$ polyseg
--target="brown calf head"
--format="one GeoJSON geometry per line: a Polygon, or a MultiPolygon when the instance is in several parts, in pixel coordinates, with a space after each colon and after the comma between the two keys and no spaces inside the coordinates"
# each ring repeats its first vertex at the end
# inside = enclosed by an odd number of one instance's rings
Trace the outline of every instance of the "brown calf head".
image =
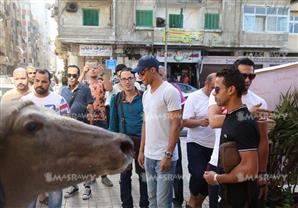
{"type": "Polygon", "coordinates": [[[110,132],[104,129],[85,124],[70,118],[60,116],[48,110],[36,106],[30,102],[17,102],[1,106],[0,141],[0,182],[2,183],[6,197],[6,202],[7,206],[24,206],[31,201],[35,194],[45,191],[57,190],[91,179],[91,175],[97,177],[104,174],[113,174],[122,172],[132,160],[132,153],[133,147],[132,143],[128,137],[124,135],[110,132]]]}

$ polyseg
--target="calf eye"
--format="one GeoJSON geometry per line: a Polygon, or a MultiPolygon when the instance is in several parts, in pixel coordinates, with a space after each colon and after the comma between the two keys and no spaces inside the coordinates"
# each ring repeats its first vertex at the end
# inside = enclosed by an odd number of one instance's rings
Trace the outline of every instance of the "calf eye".
{"type": "Polygon", "coordinates": [[[30,132],[34,132],[41,128],[42,124],[37,122],[32,121],[28,123],[25,125],[26,130],[30,132]]]}

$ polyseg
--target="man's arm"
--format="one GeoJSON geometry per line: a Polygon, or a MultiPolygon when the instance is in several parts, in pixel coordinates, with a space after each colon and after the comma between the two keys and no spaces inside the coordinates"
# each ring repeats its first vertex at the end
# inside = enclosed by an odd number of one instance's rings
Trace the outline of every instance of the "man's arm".
{"type": "Polygon", "coordinates": [[[87,107],[88,115],[88,119],[90,124],[93,125],[94,121],[94,109],[93,104],[88,104],[87,107]]]}
{"type": "Polygon", "coordinates": [[[84,66],[84,68],[78,79],[78,82],[81,83],[82,83],[82,82],[85,78],[86,73],[89,71],[89,67],[88,66],[84,66]]]}
{"type": "Polygon", "coordinates": [[[211,128],[221,128],[223,124],[225,117],[226,116],[221,113],[221,107],[217,106],[219,105],[213,104],[215,105],[210,105],[208,109],[208,112],[209,124],[211,128]]]}
{"type": "MultiPolygon", "coordinates": [[[[169,112],[170,126],[169,140],[166,152],[174,153],[173,152],[177,143],[177,140],[179,137],[181,125],[181,114],[180,110],[177,110],[169,112]]],[[[164,156],[160,163],[160,169],[161,171],[165,171],[169,169],[171,166],[171,158],[166,157],[164,156]]]]}
{"type": "Polygon", "coordinates": [[[258,172],[258,154],[256,150],[251,150],[253,151],[239,151],[241,159],[240,163],[229,173],[222,174],[218,174],[215,178],[215,172],[211,171],[206,171],[204,175],[204,177],[206,180],[208,184],[213,185],[217,184],[217,182],[221,184],[224,183],[238,183],[249,180],[255,180],[256,177],[258,172]]]}
{"type": "Polygon", "coordinates": [[[110,76],[106,73],[104,73],[103,76],[103,81],[104,87],[106,91],[111,92],[113,90],[113,86],[111,81],[110,80],[110,76]]]}
{"type": "Polygon", "coordinates": [[[260,140],[258,149],[259,161],[259,172],[266,173],[267,169],[268,156],[269,150],[268,132],[268,127],[267,122],[258,122],[258,125],[260,133],[260,140]]]}
{"type": "Polygon", "coordinates": [[[144,153],[145,139],[146,135],[145,124],[145,112],[144,114],[142,128],[141,137],[141,141],[139,150],[138,161],[139,165],[144,169],[144,153]]]}
{"type": "Polygon", "coordinates": [[[204,127],[208,126],[209,122],[208,123],[208,118],[197,119],[191,118],[189,119],[183,119],[183,126],[189,128],[194,128],[200,126],[204,127]]]}

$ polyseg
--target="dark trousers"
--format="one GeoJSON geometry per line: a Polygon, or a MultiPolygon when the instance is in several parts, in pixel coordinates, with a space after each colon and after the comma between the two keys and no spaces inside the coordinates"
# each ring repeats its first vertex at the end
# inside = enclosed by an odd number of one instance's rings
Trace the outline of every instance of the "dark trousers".
{"type": "Polygon", "coordinates": [[[205,147],[193,142],[188,142],[187,145],[188,167],[188,168],[190,175],[189,188],[192,195],[196,196],[199,194],[204,195],[202,196],[207,196],[208,192],[208,185],[204,178],[203,179],[203,175],[207,168],[207,165],[210,159],[213,149],[205,147]]]}
{"type": "MultiPolygon", "coordinates": [[[[217,185],[208,185],[208,189],[209,203],[209,208],[217,208],[218,206],[218,202],[219,186],[217,185]]],[[[211,171],[218,172],[217,170],[217,166],[214,166],[210,164],[208,164],[208,171],[211,171]]]]}
{"type": "MultiPolygon", "coordinates": [[[[133,200],[131,192],[132,188],[131,182],[132,170],[132,163],[125,171],[120,174],[120,193],[121,197],[122,205],[123,208],[133,208],[133,200]]],[[[146,179],[145,170],[139,166],[137,159],[135,159],[135,171],[138,175],[139,179],[139,188],[140,196],[139,207],[143,208],[144,207],[148,207],[149,205],[146,179]]],[[[133,138],[134,145],[135,151],[135,158],[137,158],[139,152],[140,142],[140,138],[133,138]]]]}
{"type": "Polygon", "coordinates": [[[183,192],[183,175],[182,160],[182,156],[181,149],[180,140],[179,138],[177,143],[178,149],[178,151],[179,159],[178,159],[176,164],[175,175],[174,182],[173,182],[175,198],[173,199],[173,203],[178,205],[182,205],[183,201],[184,201],[183,192]]]}

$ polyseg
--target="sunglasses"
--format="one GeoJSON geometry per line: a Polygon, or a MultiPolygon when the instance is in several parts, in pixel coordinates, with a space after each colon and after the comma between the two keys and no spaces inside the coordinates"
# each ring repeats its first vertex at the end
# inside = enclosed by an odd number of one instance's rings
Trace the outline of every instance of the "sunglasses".
{"type": "Polygon", "coordinates": [[[67,74],[68,79],[69,78],[73,77],[75,79],[79,76],[76,74],[67,74]]]}
{"type": "Polygon", "coordinates": [[[124,82],[129,81],[133,81],[134,79],[134,77],[130,77],[126,78],[121,78],[120,81],[124,82]]]}
{"type": "Polygon", "coordinates": [[[214,87],[215,94],[218,94],[220,92],[220,88],[218,87],[214,87]]]}
{"type": "Polygon", "coordinates": [[[139,75],[144,76],[146,72],[150,70],[150,68],[146,68],[148,69],[144,69],[141,73],[140,71],[139,75]]]}
{"type": "Polygon", "coordinates": [[[252,73],[251,74],[241,73],[244,78],[244,79],[249,78],[251,80],[253,80],[256,76],[256,74],[252,73]]]}

